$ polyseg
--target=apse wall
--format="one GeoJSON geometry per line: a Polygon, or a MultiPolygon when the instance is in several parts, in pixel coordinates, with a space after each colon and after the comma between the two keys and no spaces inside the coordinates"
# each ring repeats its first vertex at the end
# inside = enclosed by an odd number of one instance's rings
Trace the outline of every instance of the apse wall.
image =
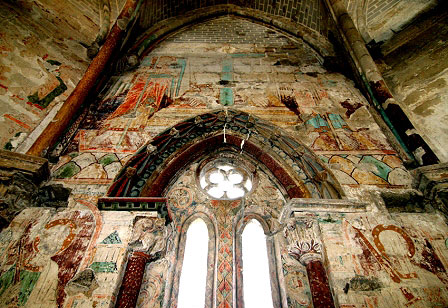
{"type": "Polygon", "coordinates": [[[75,87],[83,75],[90,61],[86,53],[86,47],[92,44],[99,33],[102,24],[106,23],[106,34],[110,25],[116,18],[124,1],[114,1],[108,10],[107,16],[103,8],[104,1],[31,1],[2,1],[0,8],[1,27],[0,32],[0,132],[0,148],[14,151],[27,152],[26,146],[19,149],[20,144],[34,131],[34,141],[42,131],[75,87]]]}
{"type": "MultiPolygon", "coordinates": [[[[233,244],[240,205],[245,202],[248,211],[269,225],[269,239],[276,250],[279,289],[277,296],[285,307],[313,307],[313,296],[308,283],[311,274],[290,252],[308,246],[322,257],[336,305],[344,308],[379,307],[402,307],[417,303],[423,307],[446,306],[447,266],[446,235],[448,231],[443,219],[437,213],[389,213],[378,195],[384,191],[401,191],[410,187],[411,178],[398,155],[388,142],[371,115],[367,102],[351,80],[338,73],[328,71],[322,66],[323,59],[313,48],[299,39],[288,37],[276,30],[235,17],[227,16],[196,25],[174,34],[144,56],[136,69],[112,77],[90,109],[71,127],[75,139],[64,138],[52,155],[60,160],[52,166],[52,183],[72,189],[67,209],[31,208],[24,211],[0,235],[0,257],[1,300],[11,307],[113,307],[117,299],[130,253],[149,240],[164,244],[146,251],[159,259],[128,271],[145,273],[137,307],[170,307],[170,297],[177,294],[166,292],[166,283],[175,284],[174,270],[167,270],[176,262],[182,262],[177,250],[182,249],[183,224],[192,214],[209,215],[208,226],[213,225],[221,238],[214,241],[223,252],[215,258],[224,266],[213,268],[221,284],[215,300],[217,308],[232,303],[232,264],[233,244]],[[236,110],[252,115],[261,126],[266,122],[270,136],[257,136],[266,140],[287,136],[313,153],[341,184],[347,199],[289,202],[279,182],[254,159],[250,163],[260,167],[257,188],[245,201],[221,202],[209,198],[197,187],[196,163],[181,167],[165,193],[173,223],[165,227],[162,218],[155,218],[156,212],[135,210],[130,207],[125,211],[100,211],[97,206],[99,197],[104,197],[117,175],[132,177],[139,171],[126,163],[138,161],[141,157],[137,151],[148,142],[170,135],[174,138],[178,132],[170,128],[181,122],[194,119],[199,115],[217,113],[226,114],[236,110]],[[290,224],[281,219],[282,210],[287,204],[292,212],[290,224]],[[311,226],[320,232],[311,233],[311,226]],[[272,126],[279,128],[273,133],[272,126]]],[[[285,152],[272,148],[278,158],[289,162],[285,152]]],[[[315,172],[316,183],[326,177],[327,172],[315,172]]],[[[165,166],[155,166],[155,172],[161,172],[165,166]]],[[[285,169],[295,169],[293,160],[285,169]]],[[[136,288],[132,280],[126,286],[136,288]]],[[[155,151],[148,146],[144,153],[155,151]]],[[[169,150],[160,154],[170,156],[169,150]]],[[[248,144],[252,136],[246,134],[248,144]]]]}
{"type": "Polygon", "coordinates": [[[277,1],[263,0],[248,1],[234,0],[211,0],[201,1],[197,0],[189,1],[182,0],[178,1],[162,0],[157,0],[150,2],[146,2],[143,7],[140,24],[145,29],[150,27],[165,19],[182,15],[193,10],[202,8],[228,4],[237,6],[243,8],[253,9],[259,15],[265,14],[275,18],[283,18],[295,23],[299,23],[307,27],[324,35],[327,35],[327,25],[328,23],[327,16],[323,1],[317,0],[307,0],[303,1],[293,0],[281,0],[277,1]]]}
{"type": "Polygon", "coordinates": [[[397,154],[389,144],[370,114],[367,102],[352,81],[340,74],[326,71],[321,64],[323,60],[312,48],[300,40],[294,40],[274,30],[235,17],[223,17],[193,27],[168,38],[143,59],[138,69],[112,78],[87,116],[86,121],[79,126],[79,130],[74,141],[63,140],[60,149],[67,148],[54,168],[53,180],[68,183],[78,183],[87,181],[99,183],[110,183],[126,160],[140,147],[153,137],[182,120],[214,109],[235,108],[271,122],[309,147],[330,167],[341,184],[347,188],[368,185],[403,188],[410,184],[410,177],[397,154]]]}

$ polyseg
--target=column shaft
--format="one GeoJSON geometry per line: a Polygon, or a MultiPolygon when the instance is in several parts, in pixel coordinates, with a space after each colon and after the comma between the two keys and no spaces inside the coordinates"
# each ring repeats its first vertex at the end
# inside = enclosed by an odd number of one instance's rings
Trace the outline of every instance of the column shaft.
{"type": "Polygon", "coordinates": [[[333,308],[335,307],[329,284],[329,283],[325,269],[321,261],[319,260],[312,260],[306,263],[306,268],[308,277],[312,296],[313,304],[314,308],[333,308]]]}
{"type": "Polygon", "coordinates": [[[137,301],[143,278],[145,268],[146,264],[150,259],[149,255],[142,252],[134,252],[128,261],[123,279],[118,296],[116,303],[115,308],[135,308],[137,301]]]}
{"type": "Polygon", "coordinates": [[[138,4],[138,0],[127,0],[113,27],[109,33],[104,44],[95,58],[91,62],[84,75],[53,119],[40,135],[28,151],[27,155],[41,156],[45,155],[49,148],[55,144],[55,143],[65,130],[85,100],[87,96],[106,67],[113,53],[119,45],[123,36],[126,31],[127,24],[131,18],[138,4]]]}

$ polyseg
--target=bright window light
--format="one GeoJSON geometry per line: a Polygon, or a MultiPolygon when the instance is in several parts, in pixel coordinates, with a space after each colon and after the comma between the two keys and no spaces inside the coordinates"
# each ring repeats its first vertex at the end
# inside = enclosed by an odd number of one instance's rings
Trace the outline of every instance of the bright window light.
{"type": "Polygon", "coordinates": [[[207,164],[202,170],[200,174],[200,184],[202,189],[206,191],[207,194],[216,199],[220,199],[231,200],[243,197],[252,189],[252,176],[248,171],[241,167],[238,167],[222,160],[218,159],[207,164]]]}
{"type": "Polygon", "coordinates": [[[180,278],[177,308],[203,308],[205,304],[205,298],[207,271],[208,239],[208,230],[206,224],[202,219],[198,218],[191,223],[187,231],[184,256],[182,270],[180,278]]]}
{"type": "Polygon", "coordinates": [[[242,249],[243,271],[243,282],[244,304],[245,308],[273,308],[272,295],[270,281],[269,267],[266,240],[266,238],[262,227],[258,221],[253,218],[246,226],[242,234],[242,249]]]}

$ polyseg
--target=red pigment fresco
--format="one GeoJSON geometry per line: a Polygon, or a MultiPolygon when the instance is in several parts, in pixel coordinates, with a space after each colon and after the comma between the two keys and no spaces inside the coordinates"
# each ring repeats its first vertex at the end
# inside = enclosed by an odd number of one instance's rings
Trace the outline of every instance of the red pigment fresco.
{"type": "Polygon", "coordinates": [[[358,109],[364,105],[358,102],[352,103],[348,100],[346,100],[340,103],[343,108],[347,109],[347,110],[345,114],[347,117],[348,118],[358,109]]]}
{"type": "Polygon", "coordinates": [[[143,279],[146,264],[150,259],[150,255],[146,254],[142,252],[134,252],[132,256],[129,259],[120,289],[115,307],[118,308],[135,308],[143,279]]]}
{"type": "Polygon", "coordinates": [[[307,272],[312,296],[313,304],[314,308],[331,308],[335,307],[332,296],[325,268],[320,260],[313,260],[306,264],[306,268],[307,272]]]}
{"type": "Polygon", "coordinates": [[[423,261],[419,262],[412,260],[412,263],[434,274],[448,287],[448,276],[445,268],[440,259],[437,255],[433,247],[427,239],[425,239],[425,243],[423,247],[422,256],[422,260],[423,261]]]}
{"type": "Polygon", "coordinates": [[[134,109],[138,101],[138,99],[142,91],[144,90],[147,78],[147,76],[145,75],[139,75],[134,83],[132,88],[131,88],[126,96],[125,100],[108,118],[108,119],[112,119],[123,115],[128,113],[129,112],[133,109],[134,109]]]}
{"type": "Polygon", "coordinates": [[[153,104],[156,110],[158,110],[170,83],[170,79],[155,79],[147,82],[147,76],[143,75],[138,77],[132,88],[128,93],[124,101],[107,119],[112,119],[129,113],[136,109],[140,103],[149,103],[153,104]]]}
{"type": "Polygon", "coordinates": [[[77,229],[75,232],[71,227],[70,233],[64,241],[63,246],[60,251],[50,258],[57,263],[59,268],[58,273],[57,298],[58,307],[62,307],[66,296],[64,289],[69,280],[73,278],[77,271],[86,251],[95,228],[94,218],[92,214],[86,214],[79,211],[75,211],[73,212],[65,213],[59,218],[47,224],[48,228],[58,224],[62,224],[70,226],[74,225],[77,229]]]}
{"type": "Polygon", "coordinates": [[[358,256],[359,260],[364,272],[363,275],[368,276],[377,272],[381,271],[381,266],[373,254],[371,250],[374,250],[373,246],[369,245],[370,244],[364,236],[358,229],[354,228],[356,232],[355,233],[354,238],[359,244],[362,249],[362,254],[358,256]]]}

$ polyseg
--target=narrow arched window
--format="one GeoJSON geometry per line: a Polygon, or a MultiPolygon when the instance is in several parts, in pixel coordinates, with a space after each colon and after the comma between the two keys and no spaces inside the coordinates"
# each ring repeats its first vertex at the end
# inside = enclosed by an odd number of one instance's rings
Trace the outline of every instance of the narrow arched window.
{"type": "Polygon", "coordinates": [[[252,219],[245,227],[242,234],[242,250],[243,272],[243,283],[244,305],[245,308],[273,308],[273,304],[270,277],[268,255],[265,235],[262,226],[256,219],[252,219]]]}
{"type": "Polygon", "coordinates": [[[177,308],[203,308],[205,304],[206,289],[207,269],[208,245],[209,239],[208,230],[205,222],[201,219],[197,218],[189,226],[186,236],[185,249],[182,268],[180,276],[178,299],[177,308]]]}

